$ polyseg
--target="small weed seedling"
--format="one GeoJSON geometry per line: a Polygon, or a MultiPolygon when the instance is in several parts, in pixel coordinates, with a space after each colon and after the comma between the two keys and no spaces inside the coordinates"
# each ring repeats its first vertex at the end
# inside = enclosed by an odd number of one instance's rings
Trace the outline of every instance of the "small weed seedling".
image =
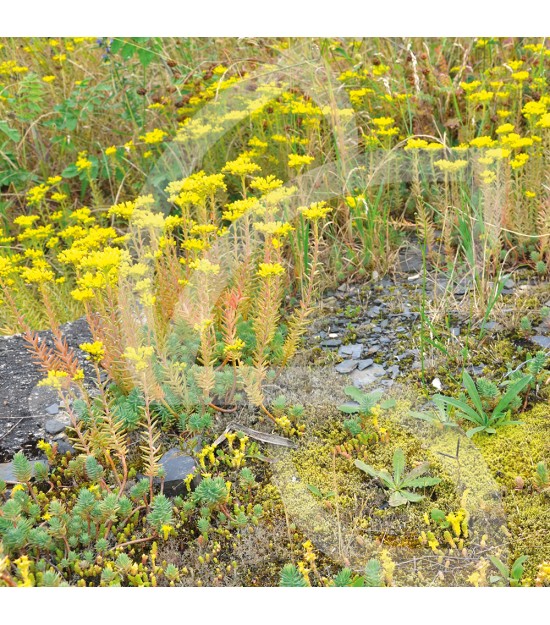
{"type": "Polygon", "coordinates": [[[513,587],[517,587],[521,585],[521,579],[524,573],[523,563],[527,560],[527,556],[525,555],[518,557],[512,565],[510,569],[498,558],[490,555],[489,558],[491,562],[499,572],[501,575],[494,575],[489,578],[490,583],[508,583],[513,587]]]}
{"type": "Polygon", "coordinates": [[[410,502],[413,503],[423,500],[423,495],[412,492],[412,490],[436,485],[440,483],[440,478],[434,477],[422,477],[429,469],[429,465],[426,461],[405,474],[405,457],[403,451],[399,448],[394,452],[393,459],[393,476],[387,470],[378,470],[371,466],[360,460],[355,460],[355,466],[363,471],[372,477],[380,480],[386,489],[390,491],[389,505],[393,507],[397,507],[410,502]]]}

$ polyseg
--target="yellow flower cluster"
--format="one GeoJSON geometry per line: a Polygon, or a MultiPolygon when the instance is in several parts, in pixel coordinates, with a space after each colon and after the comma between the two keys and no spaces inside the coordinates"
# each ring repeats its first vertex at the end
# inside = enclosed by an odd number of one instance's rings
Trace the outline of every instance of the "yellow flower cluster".
{"type": "Polygon", "coordinates": [[[192,261],[189,265],[192,269],[205,274],[210,274],[217,275],[220,271],[220,265],[213,263],[207,258],[202,258],[195,261],[192,261]]]}
{"type": "Polygon", "coordinates": [[[75,163],[77,170],[81,172],[85,171],[89,171],[93,166],[92,161],[89,160],[87,156],[87,151],[81,151],[78,156],[77,160],[75,163]]]}
{"type": "Polygon", "coordinates": [[[308,207],[303,207],[299,209],[300,213],[307,219],[315,221],[325,218],[332,210],[331,206],[327,206],[326,202],[322,201],[320,202],[313,203],[308,207]]]}
{"type": "Polygon", "coordinates": [[[285,273],[285,269],[281,264],[277,263],[260,263],[258,268],[257,275],[262,278],[270,278],[276,276],[281,275],[285,273]]]}
{"type": "Polygon", "coordinates": [[[291,168],[297,168],[297,169],[309,164],[314,161],[314,157],[307,155],[290,154],[288,157],[288,166],[291,168]]]}
{"type": "Polygon", "coordinates": [[[89,359],[95,362],[100,362],[105,356],[105,348],[102,342],[98,341],[95,341],[91,343],[88,342],[80,344],[78,347],[88,355],[89,359]]]}
{"type": "Polygon", "coordinates": [[[442,159],[434,162],[434,165],[439,169],[444,172],[451,173],[455,173],[461,171],[467,167],[469,161],[463,160],[450,161],[448,160],[442,159]]]}
{"type": "Polygon", "coordinates": [[[151,145],[155,144],[162,143],[167,136],[168,136],[166,132],[160,129],[156,128],[154,130],[147,132],[143,135],[140,136],[140,140],[147,144],[151,144],[151,145]]]}
{"type": "Polygon", "coordinates": [[[252,161],[249,154],[243,153],[236,160],[227,162],[221,171],[237,176],[242,177],[253,174],[261,170],[260,166],[252,161]]]}
{"type": "Polygon", "coordinates": [[[149,361],[154,353],[154,347],[150,346],[142,346],[137,348],[127,347],[124,352],[124,357],[134,364],[136,371],[143,371],[149,367],[149,361]]]}

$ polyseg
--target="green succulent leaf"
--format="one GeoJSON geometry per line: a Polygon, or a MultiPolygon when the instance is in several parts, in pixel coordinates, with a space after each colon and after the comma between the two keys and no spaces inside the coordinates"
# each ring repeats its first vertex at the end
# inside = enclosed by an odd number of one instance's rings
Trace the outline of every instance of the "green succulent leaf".
{"type": "Polygon", "coordinates": [[[415,479],[425,474],[429,469],[429,462],[423,462],[412,469],[407,473],[406,477],[407,483],[411,480],[415,479]]]}
{"type": "Polygon", "coordinates": [[[400,495],[409,502],[413,503],[421,501],[424,497],[423,495],[406,490],[402,490],[398,492],[400,493],[400,495]]]}
{"type": "Polygon", "coordinates": [[[370,587],[379,587],[384,586],[383,578],[383,574],[381,565],[379,561],[375,559],[370,559],[367,564],[365,568],[365,574],[364,578],[365,586],[370,587]]]}
{"type": "Polygon", "coordinates": [[[279,586],[282,587],[307,587],[307,583],[302,575],[298,570],[295,565],[291,564],[287,564],[282,568],[279,586]]]}
{"type": "Polygon", "coordinates": [[[13,458],[13,470],[16,480],[19,482],[25,483],[30,481],[32,477],[32,466],[31,462],[27,459],[23,452],[20,451],[15,454],[13,458]]]}

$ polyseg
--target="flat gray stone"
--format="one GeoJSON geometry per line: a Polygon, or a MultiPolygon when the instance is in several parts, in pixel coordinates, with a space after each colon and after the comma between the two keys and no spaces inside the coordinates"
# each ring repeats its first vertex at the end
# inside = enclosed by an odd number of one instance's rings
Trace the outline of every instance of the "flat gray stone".
{"type": "Polygon", "coordinates": [[[385,368],[378,364],[375,364],[370,367],[361,371],[355,370],[351,375],[353,385],[359,388],[363,388],[375,382],[379,378],[386,374],[385,368]]]}
{"type": "Polygon", "coordinates": [[[530,340],[544,349],[550,349],[550,336],[536,335],[532,336],[530,340]]]}
{"type": "Polygon", "coordinates": [[[367,368],[374,364],[374,363],[373,359],[367,358],[369,359],[364,359],[359,361],[357,367],[360,371],[362,371],[367,368]]]}
{"type": "MultiPolygon", "coordinates": [[[[44,421],[54,416],[60,421],[61,408],[54,413],[54,404],[61,404],[55,389],[36,385],[45,376],[40,367],[35,363],[22,335],[14,335],[0,339],[0,401],[1,405],[0,424],[0,446],[3,460],[10,459],[19,449],[31,449],[38,439],[43,436],[44,421]]],[[[93,340],[85,318],[63,325],[61,329],[69,347],[73,349],[86,376],[93,384],[94,376],[93,365],[85,359],[83,353],[77,348],[81,343],[93,340]]],[[[48,347],[53,347],[53,339],[51,331],[38,332],[39,339],[48,347]]]]}
{"type": "Polygon", "coordinates": [[[56,442],[58,447],[58,451],[61,455],[65,455],[67,453],[71,453],[72,457],[73,456],[77,455],[77,451],[75,449],[72,444],[65,440],[57,440],[56,442]]]}
{"type": "Polygon", "coordinates": [[[352,359],[346,360],[336,365],[335,368],[336,371],[341,374],[349,374],[357,368],[358,362],[359,361],[352,359]]]}
{"type": "Polygon", "coordinates": [[[54,403],[47,407],[46,410],[47,414],[51,415],[55,415],[59,413],[59,410],[60,408],[58,403],[54,403]]]}
{"type": "Polygon", "coordinates": [[[339,349],[338,354],[341,356],[346,357],[346,356],[356,360],[360,358],[362,353],[363,348],[362,344],[356,343],[358,344],[354,344],[342,345],[339,349]]]}
{"type": "Polygon", "coordinates": [[[327,347],[332,348],[339,347],[342,343],[343,342],[339,339],[329,339],[325,340],[320,343],[321,347],[327,347]]]}
{"type": "Polygon", "coordinates": [[[387,374],[388,372],[391,376],[393,380],[394,379],[398,376],[400,371],[399,366],[395,365],[391,365],[387,370],[387,374]]]}

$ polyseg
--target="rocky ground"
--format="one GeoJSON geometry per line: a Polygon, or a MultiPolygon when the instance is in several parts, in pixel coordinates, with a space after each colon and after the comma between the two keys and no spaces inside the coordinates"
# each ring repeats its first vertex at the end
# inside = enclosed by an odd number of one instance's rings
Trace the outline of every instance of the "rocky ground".
{"type": "MultiPolygon", "coordinates": [[[[0,337],[0,462],[5,463],[20,449],[33,452],[36,441],[42,438],[59,440],[61,451],[67,443],[63,431],[69,422],[55,390],[37,385],[45,374],[33,361],[23,335],[0,337]]],[[[78,349],[78,345],[91,339],[91,335],[85,319],[80,319],[62,326],[62,330],[69,346],[75,350],[85,370],[89,365],[84,358],[84,354],[78,349]]],[[[51,332],[39,332],[40,339],[51,345],[51,332]]],[[[0,479],[4,479],[2,469],[0,464],[0,479]]]]}
{"type": "Polygon", "coordinates": [[[520,363],[527,351],[550,350],[550,317],[541,317],[540,311],[550,306],[550,283],[541,280],[528,273],[516,274],[506,280],[499,305],[494,308],[493,318],[474,322],[470,313],[471,279],[451,280],[432,271],[424,279],[420,252],[414,248],[404,249],[400,257],[399,270],[395,275],[379,279],[376,273],[367,283],[345,284],[326,293],[319,304],[317,316],[306,337],[306,361],[320,365],[329,365],[342,376],[342,383],[350,383],[359,388],[371,387],[390,388],[399,380],[419,380],[423,370],[427,380],[437,390],[443,390],[447,380],[455,374],[459,377],[461,368],[456,356],[467,344],[471,363],[466,367],[472,375],[492,375],[496,362],[503,365],[503,358],[498,359],[491,346],[509,342],[510,365],[520,363]],[[529,331],[519,331],[519,319],[527,315],[534,321],[529,331]],[[424,327],[425,339],[421,337],[421,313],[423,306],[428,319],[438,319],[435,323],[427,322],[424,327]]]}

